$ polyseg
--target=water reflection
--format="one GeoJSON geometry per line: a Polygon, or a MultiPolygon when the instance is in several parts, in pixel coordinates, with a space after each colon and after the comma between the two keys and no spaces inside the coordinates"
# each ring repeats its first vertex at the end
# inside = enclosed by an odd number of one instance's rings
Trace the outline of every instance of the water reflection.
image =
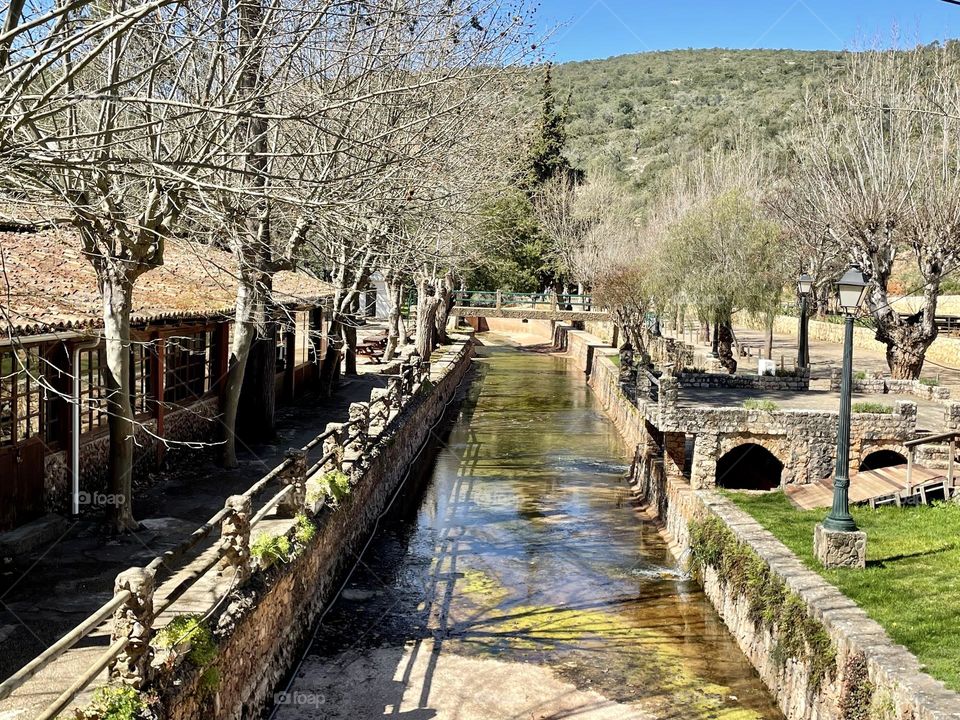
{"type": "Polygon", "coordinates": [[[450,653],[544,666],[567,681],[660,718],[782,718],[771,699],[695,583],[682,576],[658,532],[635,515],[624,480],[626,448],[580,378],[561,358],[490,346],[481,350],[477,377],[455,425],[420,488],[413,482],[368,552],[344,599],[329,613],[313,651],[334,665],[365,651],[429,640],[431,657],[450,653]]]}

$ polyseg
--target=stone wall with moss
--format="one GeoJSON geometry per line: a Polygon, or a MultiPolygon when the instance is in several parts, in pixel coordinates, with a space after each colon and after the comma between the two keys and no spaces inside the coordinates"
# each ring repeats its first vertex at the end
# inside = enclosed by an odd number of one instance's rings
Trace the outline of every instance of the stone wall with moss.
{"type": "Polygon", "coordinates": [[[470,367],[473,348],[472,341],[444,355],[442,373],[429,390],[418,395],[394,418],[374,447],[362,457],[363,472],[334,509],[326,505],[315,519],[316,531],[290,563],[277,563],[265,570],[259,570],[244,588],[234,592],[209,620],[218,646],[215,660],[203,670],[185,663],[161,683],[162,716],[168,720],[219,720],[260,717],[262,710],[273,702],[275,690],[292,667],[320,613],[333,596],[339,578],[356,556],[429,436],[434,423],[442,416],[470,367]],[[211,667],[220,678],[213,688],[208,681],[211,667]]]}

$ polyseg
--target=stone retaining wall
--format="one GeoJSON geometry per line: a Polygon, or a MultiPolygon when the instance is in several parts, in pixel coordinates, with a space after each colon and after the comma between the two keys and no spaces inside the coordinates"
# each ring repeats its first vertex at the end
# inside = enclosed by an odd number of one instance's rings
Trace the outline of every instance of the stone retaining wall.
{"type": "Polygon", "coordinates": [[[809,390],[810,379],[808,370],[795,375],[747,375],[723,373],[707,373],[681,372],[678,376],[679,387],[740,389],[754,389],[760,391],[804,391],[809,390]]]}
{"type": "Polygon", "coordinates": [[[456,352],[445,354],[451,360],[430,391],[414,399],[397,417],[381,439],[363,459],[364,472],[337,510],[324,509],[317,519],[318,533],[301,555],[288,564],[275,565],[265,573],[256,576],[242,590],[234,593],[220,613],[211,618],[218,638],[218,654],[214,664],[220,671],[220,682],[214,694],[204,689],[199,673],[181,666],[176,676],[168,679],[162,699],[164,717],[173,720],[235,720],[260,716],[261,709],[273,701],[273,691],[291,669],[319,614],[332,597],[339,577],[352,562],[430,434],[430,428],[442,414],[470,366],[473,346],[469,341],[456,352]]]}
{"type": "MultiPolygon", "coordinates": [[[[892,378],[880,376],[882,377],[853,378],[852,383],[853,392],[869,394],[882,394],[907,395],[926,400],[939,401],[948,401],[952,396],[949,388],[924,384],[918,380],[896,380],[892,378]]],[[[830,386],[831,391],[839,391],[841,383],[841,371],[835,367],[831,373],[830,386]]]]}
{"type": "MultiPolygon", "coordinates": [[[[917,658],[891,640],[884,630],[854,603],[816,573],[808,569],[781,543],[749,516],[714,491],[695,488],[676,473],[669,451],[669,433],[651,432],[639,424],[643,414],[619,390],[611,362],[601,358],[589,380],[608,414],[629,443],[637,446],[630,476],[636,493],[652,508],[656,510],[679,558],[689,556],[691,521],[712,515],[720,519],[740,541],[750,547],[804,604],[810,616],[823,624],[836,655],[835,669],[814,691],[811,685],[811,669],[805,662],[789,659],[782,663],[777,650],[782,630],[776,626],[772,631],[758,626],[750,616],[749,600],[734,593],[713,567],[706,568],[702,578],[705,592],[789,720],[960,720],[960,696],[923,672],[917,658]],[[869,680],[873,691],[858,694],[869,680]]],[[[590,340],[582,337],[569,342],[569,354],[579,366],[585,367],[590,340]]]]}

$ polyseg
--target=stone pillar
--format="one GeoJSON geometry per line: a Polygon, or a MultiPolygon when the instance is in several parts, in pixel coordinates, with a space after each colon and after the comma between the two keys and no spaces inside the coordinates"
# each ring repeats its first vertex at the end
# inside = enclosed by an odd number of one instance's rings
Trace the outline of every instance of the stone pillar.
{"type": "Polygon", "coordinates": [[[282,486],[292,488],[280,501],[277,507],[277,515],[281,517],[293,517],[304,511],[306,503],[306,479],[308,468],[307,452],[302,449],[289,449],[285,457],[291,461],[289,465],[280,475],[280,482],[282,486]]]}
{"type": "Polygon", "coordinates": [[[324,457],[330,456],[321,468],[321,472],[325,473],[332,472],[338,472],[342,470],[343,458],[344,453],[341,441],[342,427],[341,423],[328,423],[326,428],[331,434],[323,440],[323,453],[324,457]]]}
{"type": "Polygon", "coordinates": [[[666,476],[669,480],[685,480],[683,474],[685,462],[686,444],[686,437],[684,433],[680,432],[665,432],[664,437],[664,468],[666,476]]]}
{"type": "Polygon", "coordinates": [[[498,310],[502,308],[502,292],[499,290],[497,290],[495,296],[495,308],[498,310]]]}
{"type": "Polygon", "coordinates": [[[697,489],[709,488],[716,486],[716,469],[719,452],[719,435],[715,433],[704,433],[698,434],[695,438],[690,481],[692,486],[697,489]]]}
{"type": "Polygon", "coordinates": [[[349,407],[349,417],[350,425],[344,448],[345,454],[353,461],[359,458],[366,448],[369,432],[369,403],[351,403],[349,407]]]}
{"type": "Polygon", "coordinates": [[[399,411],[402,405],[403,385],[401,377],[389,377],[387,389],[389,394],[390,410],[392,414],[399,411]]]}
{"type": "Polygon", "coordinates": [[[948,430],[960,430],[960,402],[952,401],[945,406],[945,425],[948,430]]]}
{"type": "Polygon", "coordinates": [[[251,575],[250,526],[252,511],[250,498],[242,495],[233,495],[226,500],[225,507],[233,511],[221,524],[221,540],[223,552],[219,565],[219,573],[226,576],[232,569],[237,575],[237,580],[240,585],[245,584],[251,575]]]}
{"type": "Polygon", "coordinates": [[[117,576],[114,588],[115,595],[127,590],[132,594],[121,606],[114,611],[111,635],[111,644],[123,638],[128,639],[128,644],[109,665],[109,673],[111,680],[140,689],[148,682],[150,665],[150,641],[152,632],[153,614],[154,574],[143,568],[130,568],[117,576]]]}
{"type": "Polygon", "coordinates": [[[827,568],[864,568],[866,559],[866,533],[862,531],[836,531],[827,529],[818,523],[815,528],[814,539],[814,549],[815,557],[827,568]]]}
{"type": "Polygon", "coordinates": [[[370,401],[370,434],[375,435],[380,434],[387,424],[389,419],[391,405],[390,390],[382,388],[375,388],[371,390],[370,401]]]}

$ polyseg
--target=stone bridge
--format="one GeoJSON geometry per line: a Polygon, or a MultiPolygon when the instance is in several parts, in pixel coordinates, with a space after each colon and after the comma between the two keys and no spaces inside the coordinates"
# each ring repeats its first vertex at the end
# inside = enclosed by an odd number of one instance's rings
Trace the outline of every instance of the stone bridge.
{"type": "MultiPolygon", "coordinates": [[[[757,489],[817,483],[830,476],[834,468],[839,417],[836,391],[810,388],[809,374],[770,376],[733,375],[692,371],[673,359],[661,358],[669,369],[659,376],[643,371],[634,376],[613,364],[617,351],[591,334],[563,326],[558,330],[569,353],[584,361],[590,384],[608,409],[624,405],[616,399],[626,394],[635,409],[613,419],[642,448],[646,448],[642,462],[661,457],[667,476],[686,477],[695,489],[722,487],[757,489]],[[752,405],[749,399],[764,399],[770,404],[752,405]]],[[[929,433],[960,428],[960,404],[946,397],[928,398],[919,392],[888,389],[884,395],[874,395],[869,388],[856,388],[855,399],[885,404],[885,412],[854,412],[851,422],[851,471],[907,462],[907,442],[929,433]]],[[[931,450],[931,456],[917,456],[928,467],[940,467],[945,460],[931,450]]],[[[651,343],[652,355],[658,355],[657,343],[651,343]]]]}

